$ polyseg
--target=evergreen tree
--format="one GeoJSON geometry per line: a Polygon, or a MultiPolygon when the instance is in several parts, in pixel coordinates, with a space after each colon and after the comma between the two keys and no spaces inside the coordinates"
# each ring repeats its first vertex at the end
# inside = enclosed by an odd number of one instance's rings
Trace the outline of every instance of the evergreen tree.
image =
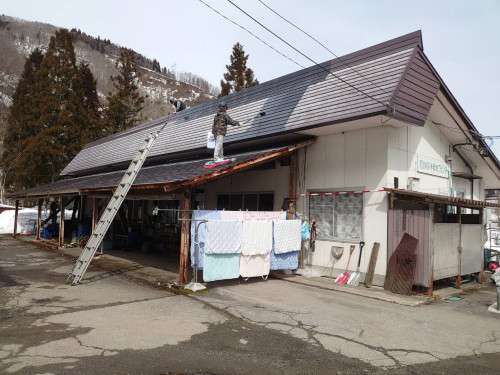
{"type": "Polygon", "coordinates": [[[106,134],[104,130],[100,113],[101,109],[96,86],[96,81],[87,63],[79,63],[78,72],[78,76],[75,85],[75,90],[77,94],[77,97],[81,98],[81,105],[78,109],[82,112],[80,114],[81,118],[80,137],[79,141],[80,145],[84,145],[92,141],[101,137],[106,134]]]}
{"type": "Polygon", "coordinates": [[[243,47],[238,41],[232,48],[232,53],[230,57],[230,64],[226,66],[226,73],[224,73],[224,79],[220,81],[221,87],[221,92],[220,96],[225,96],[232,92],[237,92],[245,88],[257,85],[258,81],[254,76],[253,70],[247,67],[247,63],[249,55],[245,54],[243,47]]]}
{"type": "Polygon", "coordinates": [[[39,49],[35,49],[29,56],[25,62],[24,69],[13,96],[13,102],[10,108],[7,120],[7,126],[4,139],[4,150],[2,156],[2,187],[14,185],[19,186],[21,177],[16,172],[18,168],[16,168],[24,147],[25,140],[36,135],[38,131],[41,108],[40,102],[42,97],[37,77],[39,72],[43,57],[42,53],[39,49]]]}
{"type": "Polygon", "coordinates": [[[140,120],[140,112],[143,108],[145,98],[139,94],[138,79],[139,76],[134,52],[129,49],[121,48],[120,55],[116,63],[118,71],[118,75],[111,77],[114,88],[114,92],[107,95],[107,106],[105,116],[106,126],[107,132],[114,133],[128,129],[140,120]]]}
{"type": "MultiPolygon", "coordinates": [[[[18,85],[16,95],[20,98],[19,111],[14,108],[10,111],[9,132],[18,137],[18,151],[13,162],[12,178],[7,176],[7,185],[19,190],[56,179],[61,169],[72,159],[85,143],[98,136],[99,120],[99,107],[94,77],[86,64],[77,65],[71,33],[61,28],[50,40],[47,51],[33,75],[33,79],[18,85]],[[26,94],[22,94],[25,89],[26,94]]],[[[29,73],[30,65],[36,66],[31,60],[40,61],[39,55],[31,55],[24,72],[29,73]]],[[[8,161],[6,156],[4,162],[8,161]]]]}

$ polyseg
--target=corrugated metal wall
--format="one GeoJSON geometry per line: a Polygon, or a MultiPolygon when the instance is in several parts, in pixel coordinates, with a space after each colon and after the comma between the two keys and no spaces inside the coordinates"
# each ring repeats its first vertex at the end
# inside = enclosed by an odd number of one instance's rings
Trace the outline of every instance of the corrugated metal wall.
{"type": "Polygon", "coordinates": [[[419,240],[416,252],[417,258],[414,284],[426,287],[431,287],[430,282],[432,274],[432,252],[430,246],[430,210],[390,209],[388,215],[388,254],[387,258],[388,262],[405,232],[415,237],[419,240]]]}

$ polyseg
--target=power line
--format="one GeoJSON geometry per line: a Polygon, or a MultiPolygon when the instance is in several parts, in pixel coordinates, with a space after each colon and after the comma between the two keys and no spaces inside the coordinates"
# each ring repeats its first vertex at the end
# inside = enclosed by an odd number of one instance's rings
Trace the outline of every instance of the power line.
{"type": "Polygon", "coordinates": [[[384,103],[373,96],[367,93],[340,77],[333,73],[331,70],[324,67],[306,54],[298,49],[289,42],[277,34],[272,30],[268,27],[263,24],[254,17],[240,7],[231,0],[227,0],[230,4],[236,8],[263,28],[281,41],[298,53],[329,74],[330,74],[342,82],[353,88],[364,95],[382,105],[388,106],[388,103],[384,103]]]}
{"type": "Polygon", "coordinates": [[[229,22],[240,28],[248,33],[274,51],[283,57],[302,68],[306,67],[302,65],[292,58],[281,52],[277,49],[261,38],[243,26],[234,21],[204,1],[202,0],[197,0],[201,3],[214,12],[222,17],[229,22]]]}
{"type": "Polygon", "coordinates": [[[344,66],[350,69],[355,72],[361,77],[366,79],[372,84],[381,90],[383,89],[376,84],[367,77],[353,67],[346,63],[342,61],[342,59],[323,43],[315,37],[307,32],[302,28],[282,15],[272,8],[262,0],[258,0],[261,4],[277,16],[290,25],[304,34],[315,42],[328,52],[334,57],[344,66]]]}
{"type": "MultiPolygon", "coordinates": [[[[500,135],[495,135],[491,136],[487,135],[484,135],[480,132],[469,129],[468,130],[469,133],[474,134],[481,138],[486,139],[500,139],[500,135]]],[[[463,134],[463,130],[441,123],[433,121],[432,122],[434,125],[446,128],[452,131],[458,132],[462,134],[463,134]]]]}
{"type": "Polygon", "coordinates": [[[338,56],[324,44],[316,38],[298,26],[294,23],[283,16],[276,11],[263,1],[262,0],[258,0],[261,4],[273,13],[286,22],[296,29],[300,31],[318,44],[322,47],[332,55],[338,58],[338,56]]]}

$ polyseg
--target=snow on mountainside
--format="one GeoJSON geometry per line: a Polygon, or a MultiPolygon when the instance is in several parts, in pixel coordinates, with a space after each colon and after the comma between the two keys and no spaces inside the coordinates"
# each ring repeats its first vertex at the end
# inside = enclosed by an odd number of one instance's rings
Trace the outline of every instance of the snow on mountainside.
{"type": "MultiPolygon", "coordinates": [[[[3,15],[0,15],[0,49],[1,53],[0,64],[0,141],[5,129],[5,121],[8,107],[12,104],[12,97],[23,68],[26,57],[37,47],[43,51],[47,48],[50,38],[58,28],[49,24],[28,21],[3,15]]],[[[142,113],[144,120],[150,120],[172,112],[173,108],[167,101],[168,97],[173,96],[185,101],[190,106],[213,98],[217,90],[202,78],[190,73],[175,74],[165,68],[161,69],[158,62],[147,58],[137,53],[136,57],[139,65],[141,75],[139,84],[141,93],[147,97],[144,109],[142,113]]],[[[120,47],[107,40],[92,37],[79,30],[73,29],[75,52],[78,60],[87,62],[97,81],[98,94],[103,102],[107,93],[112,90],[110,76],[116,74],[115,61],[119,53],[120,47]]]]}

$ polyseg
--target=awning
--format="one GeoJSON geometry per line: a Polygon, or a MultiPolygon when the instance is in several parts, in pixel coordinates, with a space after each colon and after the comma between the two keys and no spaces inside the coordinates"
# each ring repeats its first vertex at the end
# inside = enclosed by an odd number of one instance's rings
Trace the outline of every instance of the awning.
{"type": "MultiPolygon", "coordinates": [[[[132,187],[132,191],[159,190],[166,193],[207,183],[213,180],[251,168],[287,155],[296,150],[312,143],[312,141],[281,147],[226,156],[234,160],[227,164],[213,169],[204,168],[205,163],[211,159],[205,159],[179,162],[145,167],[141,169],[132,187]]],[[[53,183],[42,185],[29,189],[9,194],[9,198],[32,198],[62,195],[72,195],[103,191],[111,191],[117,186],[125,171],[120,171],[104,173],[81,177],[60,180],[53,183]]]]}
{"type": "Polygon", "coordinates": [[[463,172],[453,172],[452,175],[454,177],[462,178],[467,179],[482,179],[482,176],[475,175],[471,173],[463,172]]]}
{"type": "Polygon", "coordinates": [[[384,190],[390,193],[394,198],[398,198],[417,201],[425,203],[433,203],[451,205],[475,209],[490,207],[495,208],[500,208],[500,204],[486,201],[482,201],[442,195],[425,193],[421,192],[400,189],[384,188],[384,190]]]}

